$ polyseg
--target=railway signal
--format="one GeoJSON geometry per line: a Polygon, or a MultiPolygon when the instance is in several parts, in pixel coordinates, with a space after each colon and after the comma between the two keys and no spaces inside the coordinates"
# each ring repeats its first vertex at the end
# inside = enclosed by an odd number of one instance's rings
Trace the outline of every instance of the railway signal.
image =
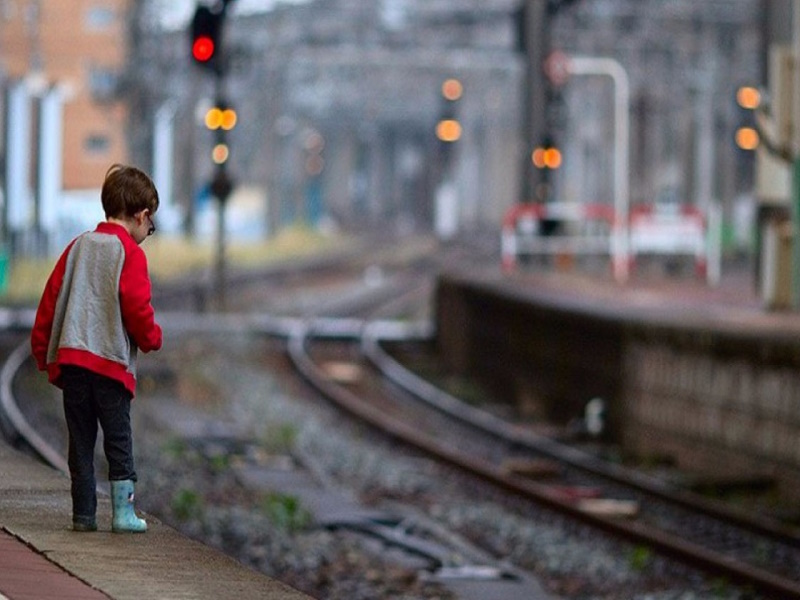
{"type": "Polygon", "coordinates": [[[236,111],[225,102],[217,102],[214,106],[207,111],[204,120],[205,124],[208,129],[216,132],[216,140],[211,154],[213,162],[217,165],[221,165],[228,161],[230,150],[225,133],[232,130],[236,125],[238,118],[236,111]]]}
{"type": "Polygon", "coordinates": [[[194,62],[202,67],[216,70],[220,68],[221,42],[222,27],[225,14],[224,5],[220,7],[198,6],[192,19],[190,32],[191,56],[194,62]]]}
{"type": "Polygon", "coordinates": [[[744,151],[752,151],[758,148],[760,141],[760,137],[755,122],[755,111],[759,108],[761,101],[761,95],[758,89],[752,86],[742,86],[737,89],[736,96],[736,101],[739,111],[739,120],[734,137],[734,141],[737,147],[744,151]]]}
{"type": "Polygon", "coordinates": [[[230,149],[227,140],[227,133],[236,125],[237,117],[236,112],[220,99],[224,97],[224,83],[227,70],[222,45],[222,36],[227,7],[232,0],[218,0],[212,5],[198,5],[189,28],[191,60],[202,68],[210,70],[214,77],[216,104],[205,116],[205,125],[216,133],[211,156],[214,167],[214,174],[208,186],[218,201],[217,244],[215,274],[218,309],[224,309],[226,303],[225,292],[225,204],[234,187],[234,180],[228,173],[226,168],[230,154],[230,149]]]}
{"type": "Polygon", "coordinates": [[[463,85],[460,80],[453,78],[449,78],[442,83],[441,90],[441,95],[442,103],[440,111],[440,116],[436,128],[436,135],[439,140],[446,143],[450,143],[460,140],[462,133],[462,127],[457,115],[457,104],[463,95],[463,85]]]}

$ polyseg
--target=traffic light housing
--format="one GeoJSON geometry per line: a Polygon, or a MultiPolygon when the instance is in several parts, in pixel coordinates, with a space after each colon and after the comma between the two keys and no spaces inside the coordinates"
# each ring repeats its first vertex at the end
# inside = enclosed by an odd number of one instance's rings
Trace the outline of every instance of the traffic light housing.
{"type": "Polygon", "coordinates": [[[734,140],[736,147],[741,150],[747,152],[756,150],[760,142],[760,136],[755,121],[755,111],[759,108],[761,101],[761,95],[759,90],[755,87],[747,85],[743,85],[737,89],[735,98],[738,109],[738,116],[734,140]]]}
{"type": "Polygon", "coordinates": [[[461,136],[462,132],[462,128],[457,116],[456,106],[463,94],[463,85],[458,79],[450,78],[443,82],[441,88],[441,105],[439,119],[436,126],[436,136],[441,142],[450,143],[457,141],[461,136]]]}
{"type": "Polygon", "coordinates": [[[225,13],[224,6],[219,10],[205,6],[198,6],[193,17],[190,31],[191,55],[194,62],[202,67],[211,69],[216,71],[220,69],[221,40],[222,28],[225,13]]]}
{"type": "Polygon", "coordinates": [[[435,128],[435,133],[437,140],[437,160],[438,168],[443,175],[448,173],[451,169],[455,144],[462,136],[463,131],[461,123],[458,117],[458,105],[464,93],[463,85],[458,78],[447,78],[440,86],[440,103],[439,112],[435,128]]]}
{"type": "Polygon", "coordinates": [[[230,148],[227,142],[227,138],[226,133],[234,129],[238,120],[238,116],[236,111],[228,102],[223,99],[217,99],[214,105],[208,109],[204,118],[205,127],[215,133],[215,140],[211,155],[213,162],[218,165],[226,163],[230,154],[230,148]]]}

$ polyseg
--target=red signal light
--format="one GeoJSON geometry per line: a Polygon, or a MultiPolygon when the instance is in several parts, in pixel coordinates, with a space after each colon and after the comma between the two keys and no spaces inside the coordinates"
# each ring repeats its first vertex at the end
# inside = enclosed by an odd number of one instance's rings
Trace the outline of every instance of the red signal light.
{"type": "Polygon", "coordinates": [[[195,60],[199,62],[207,62],[213,57],[215,49],[214,41],[209,36],[200,36],[195,39],[192,46],[192,54],[195,60]]]}

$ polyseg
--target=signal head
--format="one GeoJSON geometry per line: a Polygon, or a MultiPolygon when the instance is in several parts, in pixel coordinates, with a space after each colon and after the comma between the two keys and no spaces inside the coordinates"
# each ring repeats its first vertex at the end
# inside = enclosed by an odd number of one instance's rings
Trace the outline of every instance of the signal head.
{"type": "Polygon", "coordinates": [[[192,47],[192,56],[197,62],[204,63],[209,61],[213,57],[215,49],[214,41],[209,36],[200,36],[194,40],[192,47]]]}
{"type": "Polygon", "coordinates": [[[201,66],[212,67],[217,63],[220,48],[222,25],[225,15],[224,11],[215,11],[206,6],[198,6],[192,19],[190,33],[191,54],[194,61],[201,66]]]}

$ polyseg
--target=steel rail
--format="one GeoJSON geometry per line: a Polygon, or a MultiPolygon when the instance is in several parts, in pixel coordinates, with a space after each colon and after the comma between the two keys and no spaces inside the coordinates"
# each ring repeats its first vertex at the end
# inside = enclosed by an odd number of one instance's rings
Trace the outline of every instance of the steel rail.
{"type": "Polygon", "coordinates": [[[30,355],[30,345],[27,339],[15,348],[4,363],[0,372],[0,406],[16,432],[16,438],[28,444],[45,463],[64,473],[68,473],[69,469],[66,461],[61,454],[52,447],[30,424],[18,408],[13,392],[13,381],[16,374],[30,355]]]}
{"type": "Polygon", "coordinates": [[[470,405],[423,379],[408,369],[382,348],[381,323],[376,323],[365,326],[361,345],[364,355],[382,374],[415,397],[427,403],[443,413],[507,442],[538,452],[587,472],[633,488],[687,509],[732,523],[753,533],[770,537],[788,545],[800,548],[800,537],[794,529],[784,526],[774,519],[741,511],[729,506],[675,487],[667,482],[603,460],[553,439],[519,427],[483,410],[470,405]]]}
{"type": "Polygon", "coordinates": [[[425,452],[443,462],[480,478],[509,492],[531,500],[599,529],[632,542],[648,546],[667,556],[706,572],[725,577],[735,583],[753,587],[769,595],[788,599],[800,599],[800,583],[784,578],[731,557],[688,541],[677,536],[636,522],[626,522],[582,510],[579,505],[565,501],[561,493],[545,485],[511,475],[497,468],[489,462],[457,451],[421,432],[419,428],[396,419],[391,415],[379,410],[368,401],[335,382],[316,364],[307,351],[307,345],[313,334],[313,322],[309,321],[294,330],[288,341],[288,351],[291,359],[304,378],[324,395],[343,409],[396,439],[425,452]]]}

